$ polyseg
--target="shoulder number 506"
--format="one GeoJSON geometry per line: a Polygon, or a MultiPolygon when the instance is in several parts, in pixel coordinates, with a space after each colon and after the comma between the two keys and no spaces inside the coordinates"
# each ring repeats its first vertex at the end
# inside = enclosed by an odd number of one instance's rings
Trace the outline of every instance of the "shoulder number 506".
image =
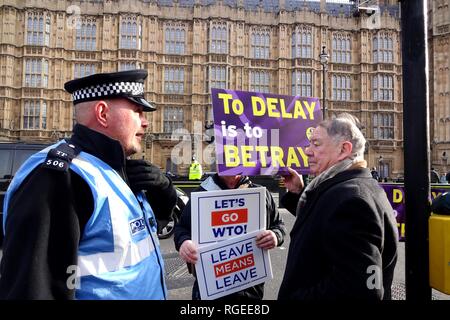
{"type": "Polygon", "coordinates": [[[46,162],[47,165],[51,165],[56,167],[63,168],[64,166],[64,162],[61,161],[48,159],[46,162]]]}

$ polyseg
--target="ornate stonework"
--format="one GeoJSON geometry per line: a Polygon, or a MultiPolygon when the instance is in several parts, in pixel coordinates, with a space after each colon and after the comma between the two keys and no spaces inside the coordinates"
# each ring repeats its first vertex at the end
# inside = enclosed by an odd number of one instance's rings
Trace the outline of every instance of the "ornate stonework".
{"type": "MultiPolygon", "coordinates": [[[[0,0],[0,140],[52,141],[70,134],[73,125],[71,97],[63,89],[63,84],[76,76],[91,72],[110,72],[132,67],[148,69],[149,75],[146,85],[146,96],[159,110],[148,115],[150,132],[145,141],[144,156],[165,169],[173,168],[183,175],[189,163],[170,163],[170,156],[174,148],[178,156],[181,143],[185,150],[196,148],[197,158],[205,163],[205,171],[209,171],[205,156],[212,149],[204,150],[208,145],[204,127],[211,119],[210,86],[224,83],[228,89],[251,90],[255,76],[269,80],[267,84],[259,83],[259,87],[267,87],[269,92],[291,95],[295,87],[294,74],[305,74],[311,78],[305,88],[322,101],[322,67],[318,56],[324,45],[330,55],[326,80],[326,103],[329,117],[344,111],[358,116],[364,124],[369,147],[366,156],[369,167],[382,165],[386,175],[394,179],[403,175],[402,72],[399,6],[397,1],[380,1],[381,14],[373,21],[364,16],[354,17],[350,6],[324,2],[279,0],[278,5],[275,1],[207,0],[132,0],[126,1],[110,0],[100,1],[0,0]],[[177,140],[171,140],[171,128],[181,124],[184,130],[177,132],[177,140]],[[293,54],[293,35],[299,33],[295,45],[299,53],[293,54]],[[302,35],[310,35],[311,39],[302,40],[302,35]]],[[[434,59],[435,90],[434,105],[443,104],[432,124],[440,142],[450,140],[449,112],[448,9],[446,30],[444,22],[433,21],[433,35],[430,40],[437,55],[434,59]]],[[[449,1],[432,1],[448,7],[449,1]]],[[[432,10],[440,11],[435,3],[432,10]]]]}
{"type": "Polygon", "coordinates": [[[438,170],[441,174],[450,170],[450,163],[448,159],[450,155],[450,54],[450,0],[437,0],[435,1],[428,1],[428,24],[429,72],[429,87],[430,93],[429,98],[430,110],[431,166],[438,170]]]}

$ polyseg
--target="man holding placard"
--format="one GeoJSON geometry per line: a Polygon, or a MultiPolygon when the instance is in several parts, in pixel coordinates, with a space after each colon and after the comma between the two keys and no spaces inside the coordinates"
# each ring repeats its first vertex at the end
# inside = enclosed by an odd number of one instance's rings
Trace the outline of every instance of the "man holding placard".
{"type": "MultiPolygon", "coordinates": [[[[259,248],[266,249],[271,249],[282,244],[284,240],[285,231],[284,224],[280,216],[276,205],[269,191],[266,190],[266,221],[267,229],[260,232],[256,238],[256,244],[259,248]]],[[[182,259],[187,262],[189,267],[196,263],[198,258],[197,244],[192,239],[191,210],[191,204],[187,203],[181,217],[180,223],[175,226],[175,234],[174,239],[176,248],[179,252],[182,259]]],[[[259,186],[251,182],[247,176],[236,175],[234,176],[220,176],[216,174],[204,181],[196,191],[205,191],[220,190],[239,189],[254,188],[259,186]]],[[[262,300],[264,291],[263,284],[259,284],[254,286],[226,296],[223,299],[244,300],[262,300]]],[[[193,285],[192,297],[195,301],[201,299],[197,279],[193,285]]],[[[195,277],[195,271],[193,273],[195,277]]]]}

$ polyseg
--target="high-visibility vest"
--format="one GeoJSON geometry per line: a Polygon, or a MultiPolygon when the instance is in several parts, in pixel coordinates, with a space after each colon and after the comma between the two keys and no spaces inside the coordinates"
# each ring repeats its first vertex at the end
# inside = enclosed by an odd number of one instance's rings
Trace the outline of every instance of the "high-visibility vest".
{"type": "Polygon", "coordinates": [[[189,180],[200,180],[202,177],[202,169],[201,164],[196,161],[190,165],[189,172],[189,180]]]}
{"type": "MultiPolygon", "coordinates": [[[[96,157],[82,151],[70,164],[70,169],[83,178],[93,191],[94,211],[84,229],[79,243],[77,271],[76,275],[79,279],[79,283],[76,287],[75,293],[76,299],[166,299],[167,293],[164,278],[164,264],[158,240],[154,213],[143,193],[134,194],[118,173],[107,164],[96,157]]],[[[4,225],[8,215],[8,203],[14,193],[32,170],[42,163],[46,159],[48,151],[57,145],[53,145],[34,155],[19,169],[8,190],[4,205],[4,225]]]]}

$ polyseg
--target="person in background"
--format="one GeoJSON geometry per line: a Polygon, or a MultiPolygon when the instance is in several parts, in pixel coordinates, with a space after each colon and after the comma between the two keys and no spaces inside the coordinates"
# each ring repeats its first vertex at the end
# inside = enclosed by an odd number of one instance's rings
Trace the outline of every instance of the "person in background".
{"type": "Polygon", "coordinates": [[[76,121],[71,138],[59,142],[35,154],[24,163],[15,176],[9,187],[5,198],[3,258],[1,264],[0,299],[166,299],[167,295],[164,279],[164,267],[156,232],[156,218],[168,218],[176,202],[176,192],[170,180],[155,166],[144,160],[132,160],[126,158],[141,151],[141,145],[148,123],[144,112],[155,111],[154,107],[144,99],[144,82],[148,72],[144,70],[133,70],[124,72],[96,74],[67,82],[64,88],[72,94],[76,121]]]}
{"type": "MultiPolygon", "coordinates": [[[[256,245],[260,248],[269,250],[282,245],[286,231],[284,225],[284,223],[280,216],[278,209],[270,192],[266,189],[266,220],[267,229],[258,234],[256,241],[256,245]]],[[[193,265],[198,261],[198,256],[197,245],[192,241],[191,228],[191,205],[190,200],[185,207],[181,216],[180,222],[175,226],[174,239],[176,251],[179,251],[180,256],[188,265],[191,272],[195,277],[195,272],[193,265]]],[[[198,189],[193,192],[204,191],[238,189],[260,187],[259,185],[255,184],[246,176],[239,175],[231,176],[219,176],[217,173],[203,181],[198,189]]],[[[264,284],[263,283],[223,297],[218,300],[234,300],[238,301],[255,300],[262,300],[264,293],[264,284]]],[[[197,279],[195,280],[192,291],[192,300],[201,300],[197,279]]]]}
{"type": "Polygon", "coordinates": [[[450,193],[448,192],[444,192],[436,197],[436,198],[432,200],[431,209],[432,213],[436,214],[445,215],[450,215],[450,193]]]}
{"type": "Polygon", "coordinates": [[[374,166],[371,171],[371,174],[374,179],[378,181],[380,180],[380,178],[378,172],[374,166]]]}
{"type": "Polygon", "coordinates": [[[440,182],[439,173],[434,169],[436,168],[431,168],[430,175],[430,182],[433,183],[438,183],[440,182]]]}
{"type": "Polygon", "coordinates": [[[192,160],[189,170],[189,180],[201,180],[203,173],[201,164],[197,161],[195,157],[193,157],[192,160]]]}
{"type": "Polygon", "coordinates": [[[364,158],[365,139],[359,128],[357,119],[349,114],[343,114],[334,119],[322,121],[313,132],[310,146],[304,151],[308,157],[310,172],[316,176],[305,189],[301,175],[289,168],[290,175],[283,177],[288,191],[281,201],[289,211],[297,216],[290,234],[291,238],[285,271],[277,299],[284,300],[347,300],[345,301],[391,299],[391,288],[397,257],[397,249],[398,233],[393,210],[384,191],[373,178],[364,158]]]}

